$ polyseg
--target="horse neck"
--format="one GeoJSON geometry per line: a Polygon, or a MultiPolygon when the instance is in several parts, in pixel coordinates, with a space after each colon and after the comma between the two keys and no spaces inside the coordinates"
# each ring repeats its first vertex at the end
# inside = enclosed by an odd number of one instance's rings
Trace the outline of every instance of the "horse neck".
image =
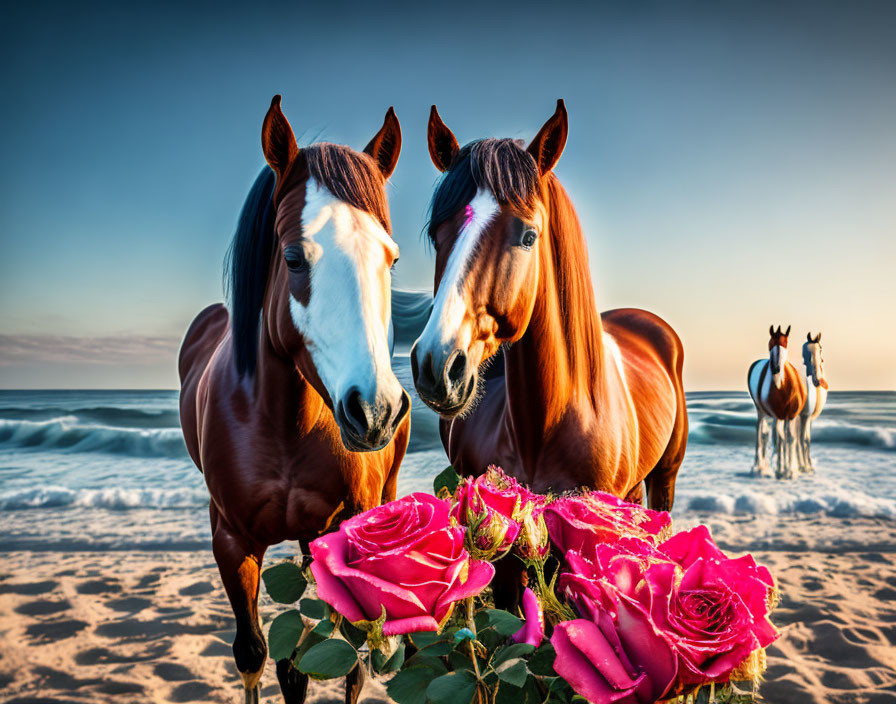
{"type": "Polygon", "coordinates": [[[527,329],[522,338],[506,350],[506,366],[508,405],[515,426],[531,438],[539,437],[564,417],[571,404],[593,406],[603,372],[603,333],[588,266],[587,248],[576,213],[566,193],[554,175],[550,173],[544,186],[549,228],[546,246],[540,248],[540,272],[533,312],[527,329]]]}

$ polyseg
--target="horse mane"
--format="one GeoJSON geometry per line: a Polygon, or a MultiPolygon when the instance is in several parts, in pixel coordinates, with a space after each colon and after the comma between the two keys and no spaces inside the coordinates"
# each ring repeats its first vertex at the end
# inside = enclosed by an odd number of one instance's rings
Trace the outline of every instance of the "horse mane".
{"type": "Polygon", "coordinates": [[[429,210],[430,214],[427,230],[429,237],[433,242],[436,228],[451,217],[471,201],[479,189],[488,189],[499,203],[511,205],[524,216],[530,216],[534,211],[539,191],[537,167],[533,158],[524,148],[521,140],[488,138],[469,143],[460,150],[439,183],[433,195],[429,210]]]}
{"type": "Polygon", "coordinates": [[[571,372],[575,377],[579,371],[584,375],[581,381],[588,383],[593,375],[595,366],[602,355],[601,346],[602,328],[597,310],[594,290],[590,275],[587,245],[577,214],[569,197],[556,175],[551,171],[543,178],[544,200],[549,213],[548,233],[551,240],[551,256],[555,279],[560,321],[564,336],[571,348],[570,360],[571,372]]]}
{"type": "MultiPolygon", "coordinates": [[[[240,213],[236,230],[225,260],[225,292],[230,303],[232,335],[236,367],[239,375],[254,374],[257,363],[259,324],[276,243],[275,222],[276,209],[273,202],[276,180],[274,171],[265,165],[251,188],[240,213]]],[[[284,190],[312,178],[339,200],[373,215],[391,235],[391,228],[384,178],[373,158],[343,145],[319,143],[302,149],[284,178],[284,190]]]]}
{"type": "Polygon", "coordinates": [[[251,188],[240,213],[236,230],[225,260],[225,291],[230,303],[231,326],[235,361],[238,375],[254,374],[257,361],[257,342],[260,317],[272,257],[276,241],[274,229],[275,215],[272,199],[276,178],[273,171],[265,165],[251,188]]]}

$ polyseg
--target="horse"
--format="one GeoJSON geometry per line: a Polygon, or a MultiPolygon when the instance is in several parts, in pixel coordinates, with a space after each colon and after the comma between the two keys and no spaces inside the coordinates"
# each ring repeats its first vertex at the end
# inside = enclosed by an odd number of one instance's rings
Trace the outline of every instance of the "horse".
{"type": "Polygon", "coordinates": [[[770,419],[775,419],[775,448],[777,456],[775,475],[779,478],[792,478],[796,461],[796,436],[794,424],[805,404],[807,392],[806,386],[796,368],[787,360],[788,342],[791,325],[783,333],[780,327],[769,326],[769,358],[755,361],[750,367],[748,373],[748,388],[758,414],[756,452],[752,473],[762,476],[773,476],[770,464],[772,447],[771,442],[770,419]]]}
{"type": "Polygon", "coordinates": [[[805,380],[807,391],[807,398],[797,422],[799,431],[797,446],[797,457],[800,471],[806,473],[813,473],[815,469],[810,450],[811,440],[811,424],[821,413],[824,407],[829,389],[825,375],[820,331],[814,340],[810,331],[802,347],[802,356],[806,371],[805,380]]]}
{"type": "Polygon", "coordinates": [[[452,465],[461,475],[478,475],[493,463],[538,492],[561,492],[586,486],[642,502],[644,481],[650,508],[669,510],[673,504],[675,479],[686,448],[688,423],[682,379],[683,345],[674,330],[654,313],[630,308],[598,313],[589,271],[587,247],[573,204],[553,170],[567,142],[568,118],[564,102],[559,100],[555,111],[528,146],[511,139],[481,139],[462,147],[432,105],[428,128],[428,147],[433,164],[444,174],[432,198],[428,231],[436,256],[433,310],[409,357],[419,398],[440,414],[440,436],[452,465]]]}
{"type": "MultiPolygon", "coordinates": [[[[267,653],[257,608],[260,568],[267,547],[285,540],[298,540],[307,556],[307,543],[345,518],[395,498],[398,469],[408,445],[410,399],[392,372],[389,345],[391,268],[400,254],[392,236],[384,184],[395,168],[401,145],[400,125],[391,107],[379,132],[361,153],[340,145],[318,143],[299,149],[277,95],[273,99],[262,126],[262,146],[267,165],[256,179],[242,209],[229,257],[230,311],[221,303],[201,311],[187,331],[179,355],[181,426],[190,455],[204,476],[209,492],[214,556],[236,620],[233,654],[249,703],[257,701],[267,653]]],[[[309,679],[284,660],[277,662],[278,679],[286,701],[303,701],[309,679]]],[[[346,701],[355,702],[364,680],[358,667],[348,676],[346,701]]]]}

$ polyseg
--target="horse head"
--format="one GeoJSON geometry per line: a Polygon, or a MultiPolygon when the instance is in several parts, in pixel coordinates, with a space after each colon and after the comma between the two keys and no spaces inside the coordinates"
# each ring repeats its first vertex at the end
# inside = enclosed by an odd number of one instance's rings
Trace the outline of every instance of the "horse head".
{"type": "Polygon", "coordinates": [[[787,362],[787,351],[788,339],[791,328],[790,324],[786,331],[782,331],[780,324],[776,330],[774,326],[769,326],[769,363],[773,376],[773,380],[776,387],[780,388],[783,381],[783,372],[787,362]]]}
{"type": "Polygon", "coordinates": [[[806,366],[807,373],[811,378],[814,386],[819,387],[825,383],[825,379],[823,365],[824,361],[822,347],[820,342],[821,338],[820,331],[817,336],[813,338],[810,331],[807,335],[807,340],[803,344],[802,353],[804,365],[806,366]]]}
{"type": "Polygon", "coordinates": [[[290,358],[332,411],[347,450],[372,452],[388,444],[411,403],[392,371],[389,338],[391,311],[391,268],[398,259],[399,249],[392,236],[384,184],[395,168],[401,146],[400,125],[391,107],[381,128],[361,154],[345,146],[322,143],[300,149],[280,105],[280,96],[275,96],[263,123],[262,136],[263,153],[276,179],[273,189],[274,229],[262,320],[275,353],[290,358]]]}
{"type": "Polygon", "coordinates": [[[564,148],[568,130],[566,109],[561,99],[554,114],[527,147],[513,139],[482,139],[462,147],[432,105],[428,128],[428,146],[433,163],[444,175],[432,199],[428,232],[436,253],[434,304],[430,318],[411,351],[412,372],[419,397],[445,417],[455,416],[470,408],[475,399],[480,367],[504,345],[519,340],[527,330],[536,300],[540,273],[552,264],[549,241],[548,182],[554,178],[551,173],[564,148]]]}

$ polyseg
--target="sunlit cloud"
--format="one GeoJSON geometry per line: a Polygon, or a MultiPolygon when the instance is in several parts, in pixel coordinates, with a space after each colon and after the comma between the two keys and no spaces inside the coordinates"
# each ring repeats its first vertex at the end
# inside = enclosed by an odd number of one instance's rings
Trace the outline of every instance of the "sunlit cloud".
{"type": "Polygon", "coordinates": [[[175,337],[132,334],[90,337],[84,336],[65,336],[42,334],[31,334],[11,335],[0,334],[0,366],[47,363],[134,364],[151,364],[174,359],[181,339],[175,337]]]}

